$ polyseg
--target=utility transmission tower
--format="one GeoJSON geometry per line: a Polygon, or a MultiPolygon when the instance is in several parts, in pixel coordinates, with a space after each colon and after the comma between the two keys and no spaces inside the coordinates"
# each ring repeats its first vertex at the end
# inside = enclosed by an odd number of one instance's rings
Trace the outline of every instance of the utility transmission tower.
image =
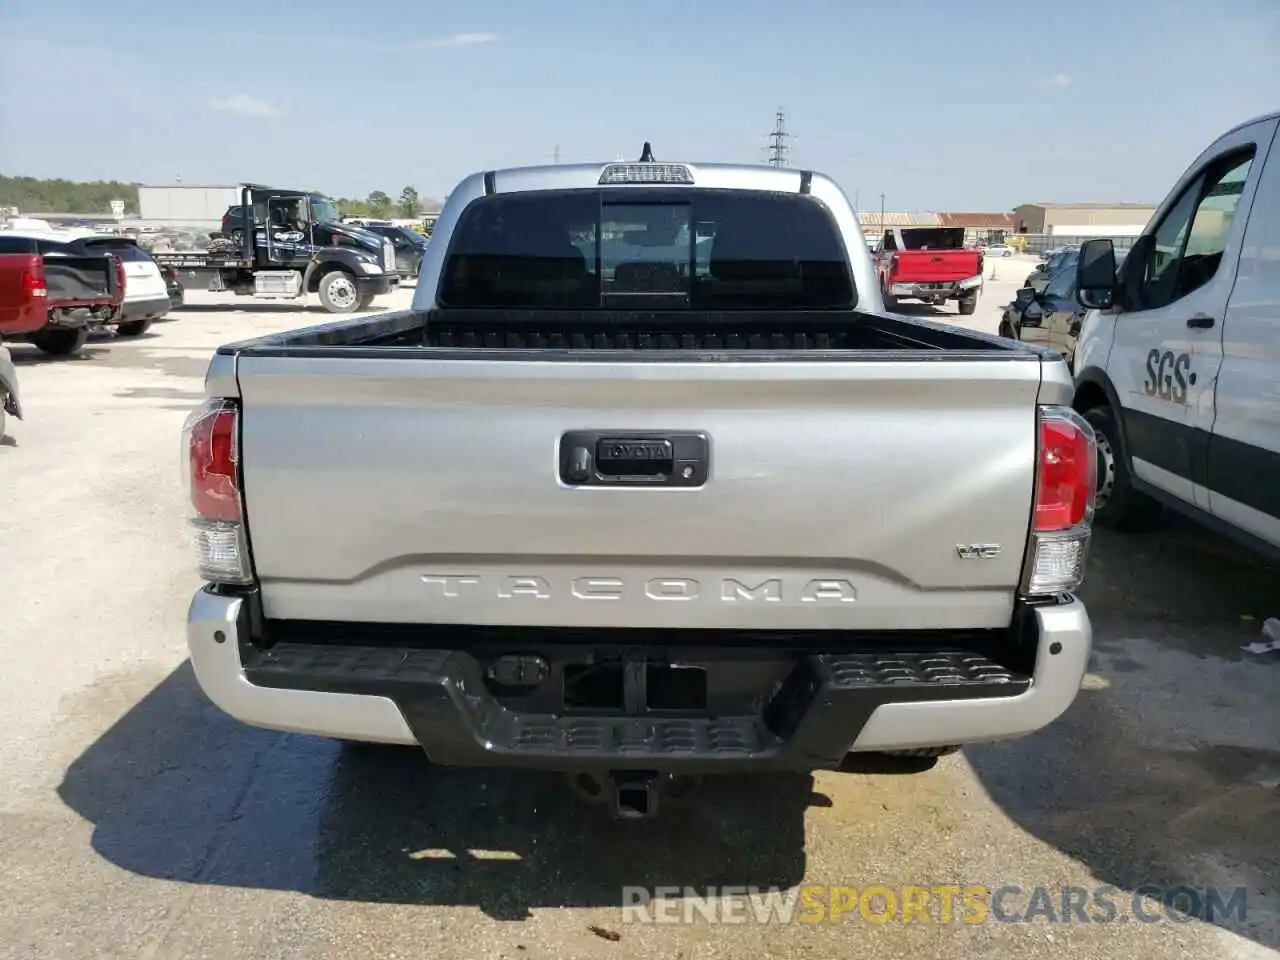
{"type": "Polygon", "coordinates": [[[554,147],[553,155],[553,159],[555,164],[560,164],[560,147],[557,143],[554,147]]]}
{"type": "Polygon", "coordinates": [[[792,136],[785,128],[785,111],[780,107],[776,112],[774,129],[768,134],[768,164],[777,167],[786,167],[790,149],[788,142],[792,136]]]}

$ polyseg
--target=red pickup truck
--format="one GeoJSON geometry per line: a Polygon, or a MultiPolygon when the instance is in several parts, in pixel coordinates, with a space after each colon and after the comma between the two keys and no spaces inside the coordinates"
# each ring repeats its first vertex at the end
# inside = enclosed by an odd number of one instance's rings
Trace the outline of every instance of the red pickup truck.
{"type": "Polygon", "coordinates": [[[875,256],[882,295],[886,309],[893,310],[900,300],[911,299],[939,305],[948,300],[957,300],[960,315],[974,315],[983,284],[984,257],[980,250],[965,248],[963,228],[911,227],[886,230],[875,256]]]}
{"type": "Polygon", "coordinates": [[[0,234],[0,341],[30,342],[45,353],[67,356],[78,351],[86,341],[91,327],[118,319],[123,304],[125,277],[123,261],[113,255],[72,256],[61,254],[41,255],[37,240],[23,236],[0,234]]]}

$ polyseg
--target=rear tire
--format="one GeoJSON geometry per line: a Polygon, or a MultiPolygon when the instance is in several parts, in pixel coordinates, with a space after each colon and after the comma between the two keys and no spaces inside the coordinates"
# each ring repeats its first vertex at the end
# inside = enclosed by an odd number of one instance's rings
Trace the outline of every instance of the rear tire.
{"type": "Polygon", "coordinates": [[[118,324],[116,330],[117,336],[128,337],[135,337],[143,335],[149,329],[152,324],[152,319],[147,319],[127,322],[118,324]]]}
{"type": "Polygon", "coordinates": [[[966,316],[975,314],[978,303],[978,297],[974,295],[970,297],[963,297],[959,299],[958,304],[959,314],[966,316]]]}
{"type": "Polygon", "coordinates": [[[89,332],[87,328],[46,327],[31,335],[31,342],[44,353],[55,356],[69,356],[78,352],[88,340],[89,332]]]}
{"type": "Polygon", "coordinates": [[[884,308],[888,311],[892,311],[897,309],[899,304],[898,298],[891,294],[886,287],[882,287],[882,297],[884,308]]]}
{"type": "Polygon", "coordinates": [[[327,312],[337,314],[345,314],[353,312],[359,307],[360,295],[355,277],[344,270],[334,269],[320,278],[318,292],[322,305],[327,312]]]}
{"type": "Polygon", "coordinates": [[[1113,410],[1105,405],[1087,410],[1082,414],[1094,429],[1097,437],[1098,457],[1097,472],[1098,476],[1095,521],[1098,525],[1119,531],[1134,533],[1151,529],[1159,520],[1162,510],[1158,502],[1134,489],[1128,465],[1121,451],[1119,432],[1113,410]]]}

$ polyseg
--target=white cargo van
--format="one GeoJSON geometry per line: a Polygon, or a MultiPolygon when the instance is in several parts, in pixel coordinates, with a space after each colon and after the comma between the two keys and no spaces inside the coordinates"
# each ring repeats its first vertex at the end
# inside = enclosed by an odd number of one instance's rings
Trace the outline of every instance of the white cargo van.
{"type": "Polygon", "coordinates": [[[1124,530],[1147,525],[1165,504],[1268,554],[1280,556],[1280,141],[1280,112],[1236,126],[1210,146],[1183,175],[1117,270],[1111,240],[1092,240],[1083,245],[1077,268],[1077,296],[1087,309],[1075,351],[1076,406],[1096,428],[1099,454],[1097,522],[1124,530]]]}

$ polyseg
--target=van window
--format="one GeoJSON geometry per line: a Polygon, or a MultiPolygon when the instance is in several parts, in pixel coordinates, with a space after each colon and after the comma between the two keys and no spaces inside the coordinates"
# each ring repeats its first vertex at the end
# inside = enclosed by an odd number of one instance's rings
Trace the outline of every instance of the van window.
{"type": "Polygon", "coordinates": [[[1215,275],[1222,258],[1230,228],[1252,165],[1256,148],[1251,146],[1213,162],[1190,185],[1155,230],[1145,261],[1135,309],[1148,310],[1168,305],[1207,284],[1215,275]]]}

